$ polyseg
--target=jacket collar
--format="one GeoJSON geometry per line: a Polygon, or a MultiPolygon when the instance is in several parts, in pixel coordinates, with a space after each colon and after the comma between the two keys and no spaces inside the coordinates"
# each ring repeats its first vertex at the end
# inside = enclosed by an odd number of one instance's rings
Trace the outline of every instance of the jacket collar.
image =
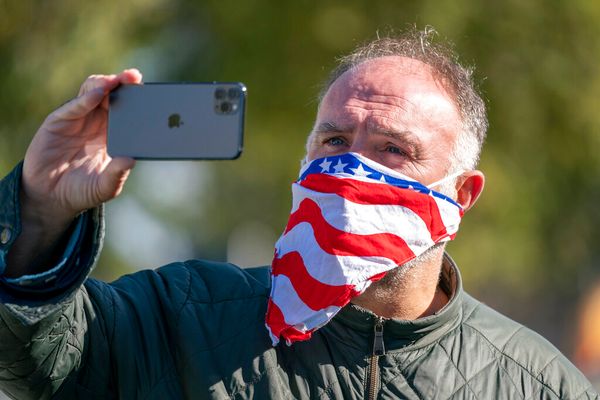
{"type": "MultiPolygon", "coordinates": [[[[440,285],[446,292],[450,292],[450,300],[443,308],[433,315],[411,321],[394,319],[383,319],[384,340],[387,351],[425,346],[435,341],[458,325],[462,318],[462,302],[464,295],[460,273],[456,265],[449,255],[445,252],[442,267],[440,285]]],[[[361,336],[370,343],[372,339],[375,324],[378,318],[374,313],[355,305],[351,304],[342,309],[331,322],[333,323],[324,327],[325,330],[336,330],[335,336],[346,342],[351,339],[357,346],[361,336]],[[351,338],[347,336],[359,335],[357,337],[351,338]]]]}

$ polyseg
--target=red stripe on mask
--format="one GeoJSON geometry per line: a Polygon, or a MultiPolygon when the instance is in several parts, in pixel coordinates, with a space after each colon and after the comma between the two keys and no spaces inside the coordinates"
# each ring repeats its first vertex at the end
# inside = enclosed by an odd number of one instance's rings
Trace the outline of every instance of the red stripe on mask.
{"type": "Polygon", "coordinates": [[[297,225],[305,222],[310,224],[313,228],[315,239],[322,250],[332,255],[365,257],[374,256],[383,256],[390,259],[399,266],[414,257],[414,254],[403,239],[396,235],[388,233],[380,233],[368,235],[362,235],[344,232],[330,225],[324,218],[318,205],[313,200],[304,199],[298,208],[290,217],[285,233],[287,233],[297,225]]]}
{"type": "Polygon", "coordinates": [[[440,214],[438,206],[435,200],[432,196],[414,190],[396,187],[388,184],[381,184],[361,181],[354,179],[346,179],[324,174],[311,174],[297,184],[305,188],[323,193],[335,194],[357,204],[376,205],[396,205],[405,207],[411,210],[423,220],[431,234],[432,239],[435,243],[441,238],[447,236],[447,231],[440,214]]]}

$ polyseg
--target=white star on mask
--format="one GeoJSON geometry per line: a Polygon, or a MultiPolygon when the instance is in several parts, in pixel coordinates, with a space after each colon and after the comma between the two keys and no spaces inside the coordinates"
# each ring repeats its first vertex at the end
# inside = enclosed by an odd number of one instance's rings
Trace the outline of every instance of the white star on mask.
{"type": "Polygon", "coordinates": [[[327,161],[327,159],[323,159],[325,160],[318,166],[322,168],[322,173],[326,173],[329,172],[330,167],[331,163],[331,161],[327,161]]]}
{"type": "Polygon", "coordinates": [[[338,158],[338,162],[334,167],[334,169],[336,173],[344,173],[344,168],[349,164],[342,163],[340,158],[339,160],[338,158]]]}
{"type": "Polygon", "coordinates": [[[357,176],[361,176],[365,177],[372,174],[364,169],[362,164],[359,164],[357,168],[350,168],[351,171],[357,176]]]}

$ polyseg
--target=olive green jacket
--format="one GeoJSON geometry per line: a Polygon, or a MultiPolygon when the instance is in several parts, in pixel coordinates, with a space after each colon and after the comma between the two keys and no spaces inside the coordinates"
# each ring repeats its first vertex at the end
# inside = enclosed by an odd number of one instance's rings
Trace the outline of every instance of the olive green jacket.
{"type": "MultiPolygon", "coordinates": [[[[391,399],[557,399],[599,398],[588,382],[572,364],[543,338],[478,302],[463,291],[458,270],[448,256],[444,262],[442,286],[451,296],[451,300],[438,314],[415,321],[385,320],[355,306],[346,306],[330,323],[316,332],[310,341],[272,347],[264,322],[270,283],[268,268],[242,269],[230,264],[193,261],[174,263],[153,271],[138,272],[108,284],[87,277],[100,252],[103,233],[102,208],[85,213],[82,230],[71,234],[72,251],[66,252],[57,275],[0,282],[0,387],[16,399],[219,399],[361,399],[366,398],[391,399]]],[[[0,268],[20,228],[18,200],[19,167],[0,184],[0,240],[0,268]]]]}

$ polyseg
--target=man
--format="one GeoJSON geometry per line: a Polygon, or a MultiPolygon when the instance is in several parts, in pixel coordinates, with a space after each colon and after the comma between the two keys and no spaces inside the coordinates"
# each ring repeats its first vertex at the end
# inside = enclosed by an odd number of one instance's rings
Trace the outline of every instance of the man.
{"type": "Polygon", "coordinates": [[[134,162],[125,158],[110,159],[105,150],[107,93],[119,84],[140,84],[141,76],[135,69],[108,76],[92,76],[83,83],[79,96],[49,115],[34,138],[23,163],[0,183],[1,265],[3,269],[0,314],[0,357],[2,389],[16,398],[170,398],[383,399],[510,398],[599,398],[588,382],[555,348],[539,336],[474,300],[463,291],[459,271],[442,246],[455,235],[460,216],[474,205],[485,184],[483,173],[474,169],[487,126],[484,104],[474,89],[470,71],[459,66],[451,54],[429,41],[431,32],[412,32],[395,39],[377,39],[343,60],[327,85],[307,147],[306,163],[294,188],[294,205],[287,229],[277,245],[273,267],[243,270],[231,265],[198,261],[171,264],[155,271],[142,271],[109,284],[86,278],[99,253],[103,232],[103,203],[119,195],[134,162]],[[356,243],[365,240],[370,244],[356,249],[356,243]]]}

